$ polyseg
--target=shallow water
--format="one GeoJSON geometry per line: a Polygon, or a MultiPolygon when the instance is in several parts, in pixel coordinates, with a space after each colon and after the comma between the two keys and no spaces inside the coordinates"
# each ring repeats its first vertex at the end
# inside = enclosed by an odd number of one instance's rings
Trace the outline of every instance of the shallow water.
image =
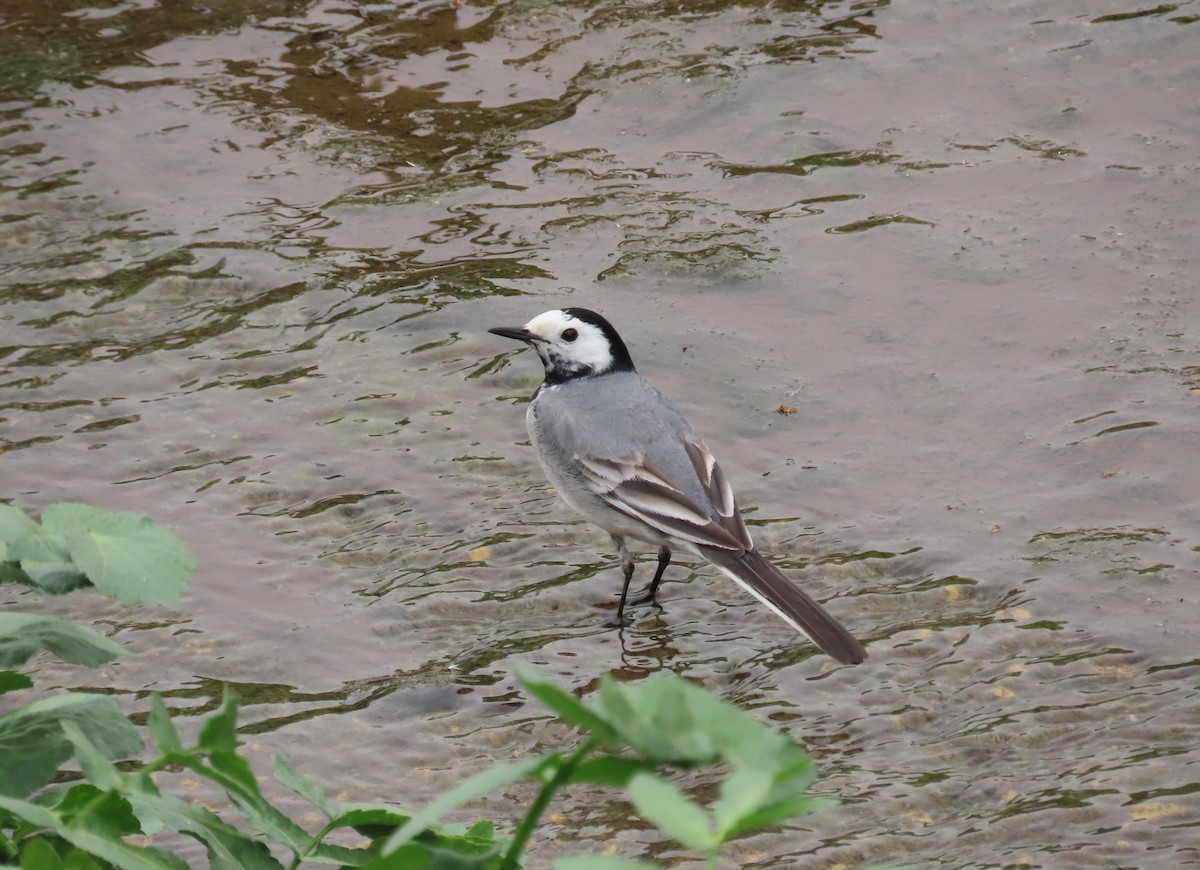
{"type": "MultiPolygon", "coordinates": [[[[0,495],[33,512],[62,499],[148,513],[181,534],[201,564],[178,609],[128,608],[84,594],[49,603],[7,588],[5,604],[70,614],[105,627],[138,655],[96,672],[37,661],[41,683],[110,692],[133,714],[157,690],[179,711],[206,711],[229,683],[243,696],[246,743],[261,773],[277,750],[346,799],[392,798],[414,807],[485,765],[572,740],[513,684],[512,664],[527,661],[586,691],[610,668],[628,678],[669,668],[749,707],[811,748],[821,763],[818,790],[844,803],[730,848],[726,866],[1180,867],[1197,865],[1200,575],[1200,312],[1196,284],[1199,5],[870,3],[406,4],[245,2],[199,6],[0,4],[0,495]],[[604,628],[619,582],[608,539],[555,504],[526,442],[522,404],[541,376],[535,358],[485,331],[567,303],[601,309],[621,329],[642,371],[677,401],[723,462],[759,542],[867,642],[872,658],[857,668],[837,668],[705,565],[675,566],[656,610],[643,608],[623,633],[604,628]]],[[[691,865],[603,791],[576,791],[534,845],[531,867],[560,854],[606,850],[691,865]]],[[[530,794],[519,787],[471,808],[471,815],[512,818],[530,794]]]]}

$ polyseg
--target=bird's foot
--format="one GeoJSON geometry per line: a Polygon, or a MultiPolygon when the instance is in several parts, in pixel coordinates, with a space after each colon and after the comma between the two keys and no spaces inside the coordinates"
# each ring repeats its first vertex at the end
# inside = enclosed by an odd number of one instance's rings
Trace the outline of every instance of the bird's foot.
{"type": "Polygon", "coordinates": [[[614,615],[604,621],[603,625],[608,628],[624,629],[629,626],[630,620],[622,614],[623,615],[614,615]]]}
{"type": "Polygon", "coordinates": [[[651,602],[657,605],[656,595],[658,590],[653,587],[648,585],[639,593],[628,600],[626,605],[639,605],[651,602]]]}
{"type": "Polygon", "coordinates": [[[625,628],[632,624],[633,620],[629,614],[629,610],[631,606],[650,603],[660,612],[664,609],[657,601],[652,591],[648,588],[636,596],[626,600],[623,605],[618,605],[616,613],[604,622],[607,627],[618,628],[625,628]]]}

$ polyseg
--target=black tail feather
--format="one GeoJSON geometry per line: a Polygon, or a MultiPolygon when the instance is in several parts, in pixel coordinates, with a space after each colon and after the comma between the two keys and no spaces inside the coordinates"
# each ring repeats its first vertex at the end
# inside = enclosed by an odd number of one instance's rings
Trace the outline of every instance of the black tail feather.
{"type": "Polygon", "coordinates": [[[865,648],[822,605],[793,583],[777,568],[755,551],[738,554],[723,550],[700,547],[701,554],[742,586],[787,622],[806,635],[831,657],[844,664],[858,664],[868,656],[865,648]]]}

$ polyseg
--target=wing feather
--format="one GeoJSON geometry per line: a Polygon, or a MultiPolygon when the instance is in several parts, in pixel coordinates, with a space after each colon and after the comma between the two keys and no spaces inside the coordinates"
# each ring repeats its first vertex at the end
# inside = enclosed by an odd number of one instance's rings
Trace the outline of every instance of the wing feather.
{"type": "Polygon", "coordinates": [[[631,517],[641,520],[661,533],[699,545],[739,553],[752,547],[730,487],[707,449],[690,441],[683,443],[710,505],[699,504],[685,494],[681,485],[642,456],[607,459],[590,456],[576,456],[576,462],[584,478],[607,504],[631,517]]]}
{"type": "Polygon", "coordinates": [[[741,517],[732,489],[715,458],[703,444],[689,441],[685,443],[685,448],[700,481],[705,488],[711,502],[717,510],[720,517],[718,522],[729,535],[740,542],[741,546],[748,550],[753,549],[753,543],[741,517]]]}

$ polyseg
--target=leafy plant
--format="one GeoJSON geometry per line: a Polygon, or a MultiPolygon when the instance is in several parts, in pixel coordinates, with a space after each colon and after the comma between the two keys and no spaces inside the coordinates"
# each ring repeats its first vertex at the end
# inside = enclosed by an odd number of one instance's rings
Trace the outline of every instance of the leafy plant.
{"type": "MultiPolygon", "coordinates": [[[[286,787],[316,807],[327,821],[314,833],[292,820],[264,796],[246,759],[237,752],[236,701],[228,695],[220,709],[204,722],[195,745],[184,747],[162,699],[152,695],[148,727],[160,754],[133,773],[121,772],[109,760],[122,749],[71,717],[58,722],[83,774],[83,782],[49,787],[30,800],[0,796],[0,826],[8,859],[40,856],[38,867],[74,866],[85,855],[116,867],[135,869],[185,867],[175,854],[153,846],[129,844],[129,836],[171,830],[194,838],[206,846],[211,867],[228,868],[283,868],[275,854],[290,854],[290,868],[307,861],[365,868],[473,868],[495,870],[520,867],[528,838],[558,790],[573,783],[622,786],[639,814],[687,847],[705,852],[713,864],[721,845],[739,834],[810,811],[826,802],[801,794],[814,778],[812,759],[795,744],[727,703],[669,673],[635,684],[622,684],[605,677],[594,703],[584,706],[567,691],[529,671],[519,677],[526,690],[583,730],[583,741],[570,753],[554,752],[481,771],[412,816],[386,804],[338,803],[279,755],[274,758],[274,775],[286,787]],[[542,783],[540,791],[510,839],[498,839],[489,820],[468,827],[435,827],[450,810],[525,777],[542,783]],[[245,827],[234,826],[207,809],[160,790],[153,775],[164,769],[185,770],[222,788],[245,827]],[[712,808],[706,809],[657,772],[661,766],[685,768],[724,760],[732,770],[712,808]],[[367,844],[349,848],[326,841],[334,832],[352,828],[367,844]]],[[[646,863],[614,859],[574,858],[558,862],[566,870],[650,867],[646,863]]]]}
{"type": "Polygon", "coordinates": [[[178,538],[140,513],[109,511],[78,503],[55,503],[45,508],[40,525],[18,508],[0,503],[0,581],[21,581],[53,594],[60,594],[92,583],[102,592],[125,602],[174,604],[180,596],[196,563],[192,555],[178,538]]]}
{"type": "MultiPolygon", "coordinates": [[[[179,597],[195,561],[179,539],[141,514],[111,512],[81,504],[64,503],[47,506],[41,525],[14,506],[0,504],[0,582],[22,582],[54,595],[90,584],[111,595],[129,601],[173,602],[179,597]]],[[[111,699],[100,695],[66,693],[0,714],[0,796],[23,797],[45,785],[75,752],[63,724],[86,726],[98,750],[116,759],[139,751],[142,745],[136,730],[111,699]]],[[[22,665],[41,648],[70,663],[98,667],[124,654],[121,647],[103,635],[65,619],[37,614],[0,612],[0,669],[22,665]]],[[[0,670],[0,694],[33,686],[28,677],[11,670],[0,670]]]]}
{"type": "MultiPolygon", "coordinates": [[[[826,802],[803,795],[816,775],[811,757],[788,738],[674,674],[660,674],[639,683],[621,683],[606,676],[588,704],[533,671],[521,670],[517,677],[528,693],[581,731],[577,747],[486,769],[411,816],[390,805],[339,803],[280,756],[273,759],[276,780],[318,809],[325,822],[311,832],[265,798],[246,758],[238,752],[236,699],[228,694],[219,710],[204,721],[194,745],[184,746],[162,698],[151,696],[147,728],[159,754],[133,771],[118,770],[113,761],[142,751],[142,737],[108,697],[65,693],[0,714],[0,861],[38,868],[155,870],[187,867],[180,856],[152,843],[163,830],[184,834],[205,845],[211,867],[265,870],[311,862],[381,870],[403,868],[513,870],[521,865],[530,836],[559,790],[575,783],[601,784],[621,789],[640,815],[686,847],[705,853],[712,867],[723,844],[739,835],[813,810],[826,802]],[[440,825],[444,816],[466,803],[523,778],[540,783],[540,790],[510,838],[499,838],[487,819],[469,827],[440,825]],[[208,809],[160,790],[155,774],[168,769],[188,771],[220,788],[241,820],[238,826],[208,809]],[[711,807],[697,802],[659,771],[722,763],[729,771],[711,807]],[[71,757],[78,763],[81,780],[47,785],[71,757]],[[354,847],[328,841],[350,831],[359,839],[354,847]]],[[[141,515],[112,513],[77,504],[48,507],[40,526],[15,508],[0,504],[0,570],[3,575],[56,593],[88,583],[125,599],[159,601],[177,596],[191,569],[191,557],[176,538],[141,515]]],[[[0,613],[0,668],[22,664],[39,648],[75,664],[96,665],[112,660],[122,649],[98,633],[64,620],[28,614],[0,613]]],[[[560,870],[635,870],[655,865],[613,858],[579,857],[558,861],[560,870]]],[[[0,670],[0,695],[32,686],[28,676],[0,670]]]]}

